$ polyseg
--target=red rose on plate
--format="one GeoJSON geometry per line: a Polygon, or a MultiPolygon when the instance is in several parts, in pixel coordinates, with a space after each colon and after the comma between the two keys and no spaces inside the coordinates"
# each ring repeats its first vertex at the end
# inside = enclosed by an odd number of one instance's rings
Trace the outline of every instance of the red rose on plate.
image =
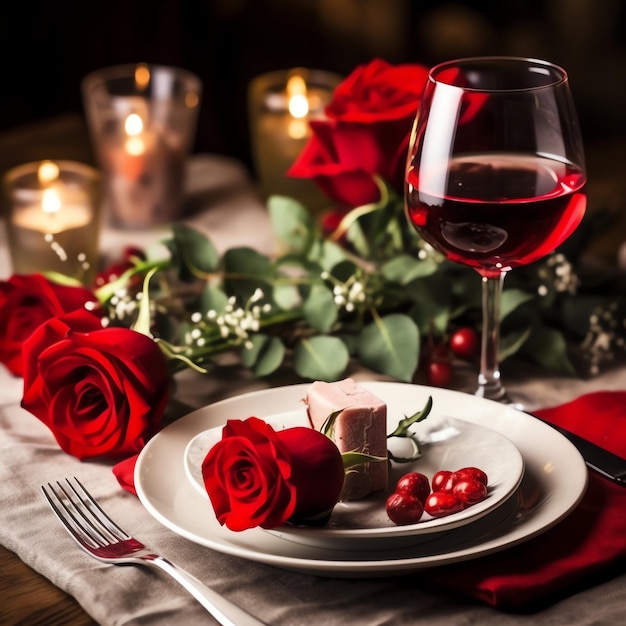
{"type": "Polygon", "coordinates": [[[338,448],[328,437],[309,427],[295,427],[277,431],[261,419],[251,417],[245,420],[228,420],[222,431],[222,439],[211,448],[202,464],[203,481],[219,523],[234,531],[240,531],[259,526],[266,529],[274,528],[288,521],[301,521],[325,519],[339,499],[344,479],[343,461],[338,448]]]}
{"type": "Polygon", "coordinates": [[[0,362],[4,364],[13,375],[22,376],[22,343],[40,324],[49,319],[82,308],[87,302],[96,303],[96,297],[85,288],[55,284],[39,274],[31,275],[15,275],[6,281],[0,281],[0,362]]]}
{"type": "Polygon", "coordinates": [[[335,201],[354,207],[377,201],[381,195],[373,176],[381,177],[398,192],[402,194],[404,173],[409,138],[413,122],[428,75],[428,69],[422,65],[408,64],[393,66],[382,60],[376,59],[368,64],[357,67],[335,90],[332,100],[325,112],[329,119],[310,122],[313,135],[288,172],[288,176],[313,179],[323,192],[335,201]]]}
{"type": "Polygon", "coordinates": [[[169,373],[166,359],[157,344],[147,336],[127,328],[103,328],[98,317],[81,310],[46,321],[33,332],[23,345],[24,394],[21,405],[47,425],[64,451],[80,459],[95,457],[117,458],[131,455],[141,450],[148,438],[158,430],[169,396],[169,373]]]}

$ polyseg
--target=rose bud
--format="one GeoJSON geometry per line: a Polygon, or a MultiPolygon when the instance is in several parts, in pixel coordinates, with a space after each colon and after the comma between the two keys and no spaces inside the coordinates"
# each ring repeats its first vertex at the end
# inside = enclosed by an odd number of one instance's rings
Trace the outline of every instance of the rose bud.
{"type": "Polygon", "coordinates": [[[342,458],[336,445],[322,433],[307,427],[297,427],[277,432],[267,423],[255,416],[244,420],[228,420],[222,431],[222,439],[210,449],[202,464],[203,481],[219,523],[234,531],[240,531],[259,526],[266,529],[275,528],[290,520],[319,522],[319,518],[326,519],[339,497],[343,483],[344,472],[342,458]]]}

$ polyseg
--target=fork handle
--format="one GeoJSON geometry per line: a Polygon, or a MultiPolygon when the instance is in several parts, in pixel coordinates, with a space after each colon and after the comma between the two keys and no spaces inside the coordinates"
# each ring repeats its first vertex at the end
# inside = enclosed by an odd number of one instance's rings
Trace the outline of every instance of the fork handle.
{"type": "Polygon", "coordinates": [[[162,556],[148,554],[138,557],[143,561],[160,569],[168,574],[180,584],[223,626],[268,626],[260,621],[238,606],[232,603],[189,573],[162,556]]]}

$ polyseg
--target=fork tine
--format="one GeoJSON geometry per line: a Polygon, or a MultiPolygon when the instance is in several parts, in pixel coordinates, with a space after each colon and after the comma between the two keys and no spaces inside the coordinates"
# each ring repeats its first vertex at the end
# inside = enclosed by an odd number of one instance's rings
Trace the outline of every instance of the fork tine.
{"type": "Polygon", "coordinates": [[[90,533],[80,522],[66,503],[61,495],[59,495],[52,484],[48,483],[48,489],[42,485],[41,489],[48,503],[58,518],[66,529],[77,542],[87,550],[99,547],[99,543],[92,538],[90,533]]]}
{"type": "Polygon", "coordinates": [[[42,485],[42,490],[51,507],[64,524],[66,528],[79,543],[85,547],[90,548],[104,547],[109,544],[130,539],[129,535],[106,514],[82,484],[74,477],[77,487],[66,478],[67,487],[57,481],[57,488],[48,482],[48,491],[42,485]]]}
{"type": "Polygon", "coordinates": [[[80,491],[66,479],[71,488],[82,503],[86,512],[87,510],[100,525],[104,529],[118,541],[131,539],[131,535],[122,528],[105,512],[94,498],[76,477],[74,477],[75,483],[80,487],[80,491]]]}

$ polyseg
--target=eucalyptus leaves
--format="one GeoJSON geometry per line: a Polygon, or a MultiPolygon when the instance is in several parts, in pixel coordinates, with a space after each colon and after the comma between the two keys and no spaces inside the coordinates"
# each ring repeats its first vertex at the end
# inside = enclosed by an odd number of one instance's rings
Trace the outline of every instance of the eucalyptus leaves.
{"type": "MultiPolygon", "coordinates": [[[[236,351],[242,364],[258,376],[266,376],[286,364],[304,379],[330,381],[341,379],[353,359],[375,371],[405,382],[415,379],[425,339],[441,341],[455,324],[474,324],[480,317],[480,278],[473,270],[448,262],[415,234],[405,220],[402,201],[381,183],[381,202],[354,209],[343,217],[336,232],[326,238],[305,207],[294,200],[279,196],[270,197],[268,207],[279,249],[275,256],[266,256],[251,248],[230,248],[221,257],[212,242],[201,233],[181,224],[173,225],[171,238],[164,242],[171,258],[162,261],[140,260],[118,280],[99,289],[98,296],[108,310],[111,324],[128,325],[154,337],[169,358],[174,370],[190,367],[209,372],[219,354],[236,351]],[[138,300],[124,289],[136,274],[148,276],[138,300]]],[[[502,295],[502,359],[517,353],[556,370],[572,372],[564,331],[584,336],[587,320],[577,319],[572,309],[577,278],[562,253],[519,271],[502,295]]]]}

